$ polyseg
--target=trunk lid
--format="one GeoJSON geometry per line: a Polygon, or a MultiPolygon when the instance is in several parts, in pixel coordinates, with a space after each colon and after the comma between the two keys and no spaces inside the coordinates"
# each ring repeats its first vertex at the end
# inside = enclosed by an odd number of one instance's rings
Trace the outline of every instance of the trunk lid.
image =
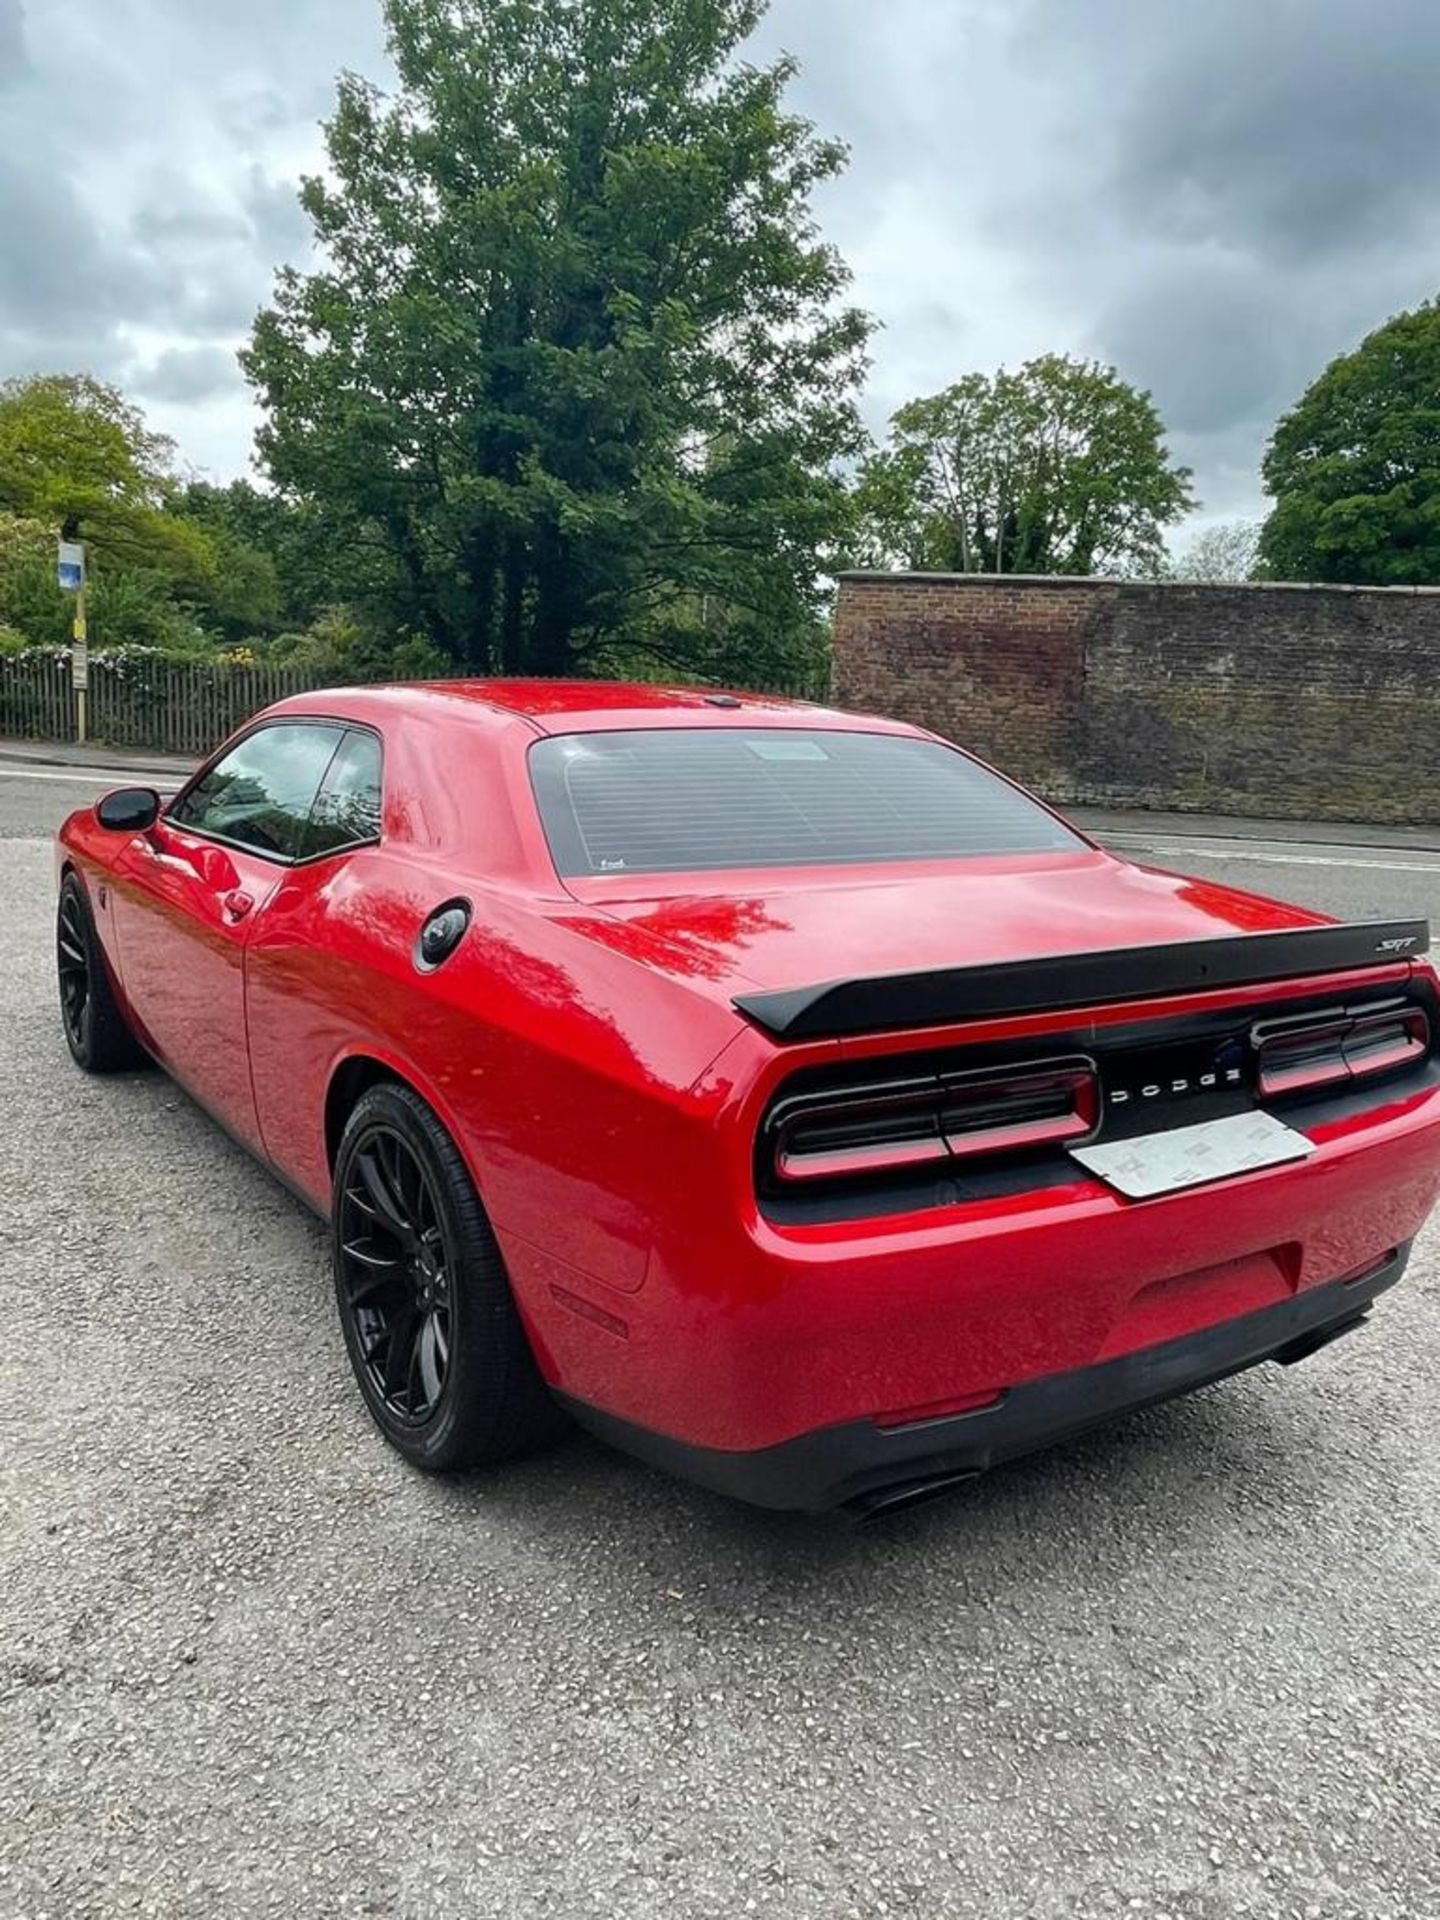
{"type": "Polygon", "coordinates": [[[570,881],[570,891],[606,920],[619,923],[664,966],[728,991],[796,989],[830,981],[988,965],[1103,950],[1197,941],[1326,925],[1325,916],[1238,890],[1138,866],[1095,848],[1078,852],[846,871],[763,871],[719,876],[647,877],[643,893],[613,881],[570,881]]]}

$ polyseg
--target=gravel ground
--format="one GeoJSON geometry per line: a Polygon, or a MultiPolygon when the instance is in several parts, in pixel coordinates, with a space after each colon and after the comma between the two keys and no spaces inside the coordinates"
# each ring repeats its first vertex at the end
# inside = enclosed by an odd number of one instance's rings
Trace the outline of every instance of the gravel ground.
{"type": "Polygon", "coordinates": [[[49,849],[23,837],[0,846],[0,1041],[6,1121],[0,1144],[0,1914],[320,1915],[835,1920],[1141,1916],[1154,1920],[1440,1920],[1440,1241],[1433,1232],[1369,1330],[1289,1372],[1272,1368],[1124,1423],[868,1532],[758,1515],[671,1483],[584,1441],[494,1478],[434,1484],[409,1471],[374,1437],[351,1385],[332,1313],[322,1231],[158,1074],[87,1083],[68,1064],[51,1000],[49,849]]]}

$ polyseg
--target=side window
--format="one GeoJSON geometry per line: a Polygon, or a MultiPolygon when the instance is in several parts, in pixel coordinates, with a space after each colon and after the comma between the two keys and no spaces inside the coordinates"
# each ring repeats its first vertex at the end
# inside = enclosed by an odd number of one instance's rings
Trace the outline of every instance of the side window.
{"type": "Polygon", "coordinates": [[[381,745],[376,735],[356,730],[347,732],[323,780],[312,812],[305,848],[308,857],[378,840],[381,820],[381,745]]]}
{"type": "Polygon", "coordinates": [[[254,731],[212,766],[167,815],[172,822],[271,855],[291,859],[303,856],[309,819],[322,780],[342,740],[344,729],[331,724],[277,723],[254,731]]]}

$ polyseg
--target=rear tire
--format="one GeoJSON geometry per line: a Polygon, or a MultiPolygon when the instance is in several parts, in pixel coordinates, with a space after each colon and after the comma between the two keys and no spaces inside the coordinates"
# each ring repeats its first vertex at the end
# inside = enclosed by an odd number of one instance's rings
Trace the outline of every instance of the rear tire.
{"type": "Polygon", "coordinates": [[[148,1056],[135,1037],[114,993],[104,952],[96,932],[85,887],[73,870],[62,881],[57,914],[57,971],[63,1027],[72,1057],[85,1072],[101,1074],[132,1070],[148,1064],[148,1056]]]}
{"type": "Polygon", "coordinates": [[[567,1423],[539,1373],[518,1314],[496,1240],[458,1150],[434,1114],[413,1090],[397,1082],[383,1082],[362,1095],[347,1121],[336,1158],[332,1205],[332,1254],[338,1308],[351,1363],[367,1406],[382,1433],[405,1458],[426,1471],[441,1472],[489,1466],[533,1451],[560,1435],[567,1423]]]}

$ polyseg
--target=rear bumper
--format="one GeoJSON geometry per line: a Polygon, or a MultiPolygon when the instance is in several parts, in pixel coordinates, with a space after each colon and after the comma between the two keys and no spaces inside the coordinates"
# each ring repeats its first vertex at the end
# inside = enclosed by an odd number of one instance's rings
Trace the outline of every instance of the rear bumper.
{"type": "Polygon", "coordinates": [[[976,1411],[893,1429],[862,1419],[813,1431],[761,1450],[731,1451],[694,1445],[642,1427],[564,1395],[558,1396],[581,1425],[606,1441],[680,1477],[764,1508],[818,1511],[845,1508],[862,1515],[912,1498],[1063,1439],[1112,1417],[1169,1399],[1268,1360],[1290,1365],[1362,1323],[1374,1299],[1400,1279],[1410,1256],[1407,1244],[1359,1277],[1307,1289],[1274,1305],[1095,1365],[1029,1380],[976,1411]]]}

